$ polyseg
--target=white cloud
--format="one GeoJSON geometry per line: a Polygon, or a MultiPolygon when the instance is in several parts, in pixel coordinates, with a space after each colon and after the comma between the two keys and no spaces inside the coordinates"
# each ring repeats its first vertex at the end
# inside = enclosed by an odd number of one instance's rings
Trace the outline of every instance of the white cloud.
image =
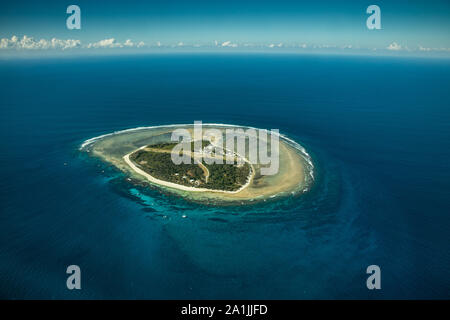
{"type": "Polygon", "coordinates": [[[282,43],[276,44],[272,44],[274,43],[268,45],[268,47],[272,48],[279,47],[279,48],[283,46],[283,44],[282,43]]]}
{"type": "Polygon", "coordinates": [[[134,45],[134,43],[129,39],[127,39],[123,45],[127,47],[133,47],[134,45]]]}
{"type": "Polygon", "coordinates": [[[63,50],[66,49],[76,48],[81,46],[81,41],[79,40],[74,40],[70,39],[66,40],[62,40],[54,38],[51,41],[51,48],[62,48],[63,50]]]}
{"type": "MultiPolygon", "coordinates": [[[[124,48],[124,50],[131,48],[151,48],[155,45],[148,45],[142,41],[134,41],[127,38],[124,42],[120,42],[113,38],[105,39],[95,42],[87,43],[83,43],[79,40],[71,39],[61,39],[53,38],[49,40],[45,39],[38,39],[25,35],[20,37],[14,35],[10,38],[0,38],[0,50],[67,50],[74,49],[81,50],[120,48],[124,48]]],[[[168,44],[163,45],[168,48],[179,48],[188,47],[199,48],[203,47],[234,48],[242,46],[249,48],[257,48],[261,49],[266,48],[308,48],[325,50],[334,48],[339,49],[355,50],[362,49],[358,46],[346,45],[309,44],[303,43],[294,44],[272,43],[259,43],[243,42],[239,44],[229,40],[225,41],[220,41],[214,40],[214,42],[209,44],[187,44],[183,42],[168,44]]],[[[393,42],[386,47],[370,48],[364,48],[372,52],[378,49],[385,49],[393,51],[401,51],[402,53],[413,52],[425,54],[429,53],[444,54],[450,54],[450,48],[440,47],[426,47],[419,45],[412,47],[401,45],[397,42],[393,42]]],[[[162,47],[161,41],[156,41],[156,47],[162,47]]]]}
{"type": "Polygon", "coordinates": [[[90,43],[85,47],[89,48],[113,48],[122,47],[124,46],[120,43],[116,42],[117,41],[113,38],[109,38],[111,39],[106,39],[98,41],[98,42],[90,43]]]}
{"type": "Polygon", "coordinates": [[[420,45],[418,50],[421,51],[428,52],[432,51],[443,52],[450,51],[450,48],[436,48],[424,47],[420,45]]]}
{"type": "Polygon", "coordinates": [[[431,51],[432,49],[433,48],[428,48],[420,46],[419,47],[419,51],[431,51]]]}
{"type": "Polygon", "coordinates": [[[124,47],[135,47],[139,48],[145,46],[145,43],[142,41],[141,41],[137,43],[133,43],[131,39],[127,39],[123,44],[124,47]]]}
{"type": "Polygon", "coordinates": [[[234,43],[233,43],[230,41],[226,41],[222,43],[221,46],[224,47],[237,47],[238,45],[234,43]]]}
{"type": "Polygon", "coordinates": [[[114,38],[100,40],[97,42],[89,43],[83,46],[80,40],[70,39],[61,39],[53,38],[49,40],[44,39],[36,40],[32,37],[24,35],[21,39],[14,35],[10,39],[6,38],[0,39],[0,49],[32,50],[38,50],[59,49],[63,50],[77,48],[121,48],[125,47],[129,48],[133,47],[140,48],[145,46],[145,42],[141,41],[135,44],[131,39],[127,39],[124,43],[117,42],[114,38]]]}
{"type": "Polygon", "coordinates": [[[387,50],[398,51],[403,49],[401,45],[400,45],[395,42],[392,43],[386,48],[387,50]]]}
{"type": "Polygon", "coordinates": [[[50,40],[42,39],[36,40],[32,37],[24,36],[20,39],[16,36],[12,36],[11,39],[3,38],[0,41],[0,49],[26,49],[30,50],[47,49],[62,49],[62,50],[80,47],[82,42],[79,40],[69,39],[63,40],[54,38],[50,40]]]}
{"type": "MultiPolygon", "coordinates": [[[[324,44],[315,44],[311,46],[313,47],[311,48],[318,49],[330,49],[337,48],[337,46],[336,45],[324,44]]],[[[346,49],[350,49],[353,47],[350,45],[345,45],[341,48],[346,49]]]]}

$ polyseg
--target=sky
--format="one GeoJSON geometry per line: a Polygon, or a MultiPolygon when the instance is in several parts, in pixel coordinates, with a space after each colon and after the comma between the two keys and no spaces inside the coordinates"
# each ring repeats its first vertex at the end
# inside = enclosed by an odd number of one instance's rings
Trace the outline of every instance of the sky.
{"type": "Polygon", "coordinates": [[[80,50],[119,49],[148,50],[156,48],[187,48],[251,50],[261,49],[268,50],[338,50],[375,52],[386,51],[404,53],[438,53],[450,56],[450,0],[410,1],[321,0],[311,1],[262,0],[258,1],[240,0],[215,1],[179,0],[150,1],[78,0],[69,1],[61,0],[15,0],[0,2],[0,55],[5,52],[63,50],[68,53],[80,50]],[[66,27],[67,7],[74,4],[81,8],[81,30],[70,30],[66,27]],[[365,24],[369,16],[366,12],[367,7],[374,4],[381,8],[381,30],[369,30],[365,24]]]}

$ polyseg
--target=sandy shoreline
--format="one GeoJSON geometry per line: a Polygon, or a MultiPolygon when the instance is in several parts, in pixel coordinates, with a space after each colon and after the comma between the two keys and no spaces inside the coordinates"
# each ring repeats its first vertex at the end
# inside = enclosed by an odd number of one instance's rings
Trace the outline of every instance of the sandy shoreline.
{"type": "Polygon", "coordinates": [[[210,192],[219,193],[236,194],[242,191],[250,185],[253,179],[254,175],[254,170],[251,165],[250,179],[249,177],[246,183],[242,187],[237,190],[233,191],[219,190],[203,188],[198,188],[185,186],[178,184],[158,179],[152,176],[136,166],[133,162],[129,159],[130,155],[139,150],[146,148],[148,146],[144,146],[128,154],[123,157],[124,161],[137,173],[143,176],[151,182],[159,185],[184,191],[195,192],[210,192]]]}

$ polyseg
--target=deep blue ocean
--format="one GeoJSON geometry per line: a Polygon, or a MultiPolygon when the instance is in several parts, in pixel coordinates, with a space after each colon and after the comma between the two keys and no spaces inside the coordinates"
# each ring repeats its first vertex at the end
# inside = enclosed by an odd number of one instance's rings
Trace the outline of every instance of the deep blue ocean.
{"type": "Polygon", "coordinates": [[[163,55],[20,59],[0,62],[0,298],[89,299],[109,298],[188,299],[249,299],[450,298],[450,60],[344,56],[167,54],[163,55]],[[130,184],[122,173],[79,150],[81,143],[87,139],[113,131],[143,126],[193,122],[195,120],[275,129],[302,144],[312,156],[316,169],[316,179],[311,191],[301,196],[241,207],[217,207],[201,205],[130,184]],[[66,289],[66,267],[73,264],[80,266],[82,290],[66,289]],[[373,263],[381,267],[381,290],[368,290],[366,268],[373,263]]]}

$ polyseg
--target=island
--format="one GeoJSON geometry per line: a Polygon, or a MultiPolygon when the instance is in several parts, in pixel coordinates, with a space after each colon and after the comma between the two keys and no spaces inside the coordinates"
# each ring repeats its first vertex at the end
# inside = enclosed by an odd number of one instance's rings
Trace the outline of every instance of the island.
{"type": "Polygon", "coordinates": [[[191,200],[218,204],[243,203],[251,203],[286,196],[295,196],[308,191],[314,180],[314,168],[310,156],[302,146],[293,140],[281,134],[268,131],[264,134],[258,134],[255,128],[218,124],[203,124],[203,128],[209,129],[214,136],[202,135],[197,139],[184,140],[184,149],[175,149],[181,145],[180,141],[174,141],[174,132],[181,129],[184,135],[196,136],[195,125],[184,124],[135,128],[102,135],[85,141],[80,149],[114,166],[128,175],[128,180],[158,188],[191,200]],[[277,161],[272,173],[267,167],[272,166],[270,156],[277,161]],[[231,127],[234,131],[233,144],[227,136],[231,127]],[[184,162],[176,163],[174,157],[183,157],[184,162]],[[269,157],[263,162],[262,151],[266,152],[269,157]],[[252,154],[252,145],[254,141],[253,150],[257,155],[252,154]],[[261,149],[267,144],[268,150],[261,149]]]}
{"type": "MultiPolygon", "coordinates": [[[[196,192],[203,191],[236,193],[250,184],[254,171],[249,163],[245,162],[238,164],[237,160],[232,164],[225,163],[221,164],[212,163],[208,164],[199,156],[198,163],[180,164],[174,164],[171,158],[171,151],[175,147],[176,143],[158,143],[160,144],[145,146],[140,148],[136,151],[124,156],[124,160],[131,168],[151,181],[155,183],[177,189],[196,192]]],[[[209,147],[209,142],[202,141],[205,148],[209,147]]],[[[190,152],[189,157],[196,158],[195,152],[190,152]]]]}

